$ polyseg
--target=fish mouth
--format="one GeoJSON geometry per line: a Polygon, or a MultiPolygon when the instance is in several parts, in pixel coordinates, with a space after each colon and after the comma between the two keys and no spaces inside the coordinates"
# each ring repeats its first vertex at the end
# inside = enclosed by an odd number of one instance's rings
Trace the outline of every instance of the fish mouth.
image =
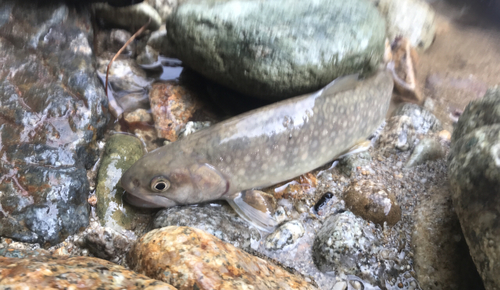
{"type": "Polygon", "coordinates": [[[144,208],[165,208],[172,207],[177,205],[177,203],[165,197],[158,195],[152,195],[138,196],[129,192],[125,192],[122,198],[128,203],[134,206],[144,208]]]}

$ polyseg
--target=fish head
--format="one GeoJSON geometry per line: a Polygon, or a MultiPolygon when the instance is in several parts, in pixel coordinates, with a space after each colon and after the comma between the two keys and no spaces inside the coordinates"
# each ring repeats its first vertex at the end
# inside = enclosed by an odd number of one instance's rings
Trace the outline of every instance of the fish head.
{"type": "Polygon", "coordinates": [[[219,171],[209,164],[196,162],[183,159],[176,159],[161,163],[158,155],[154,151],[145,155],[130,167],[123,175],[121,179],[121,185],[126,192],[125,199],[128,203],[140,207],[164,207],[166,208],[178,205],[192,204],[219,199],[229,190],[229,184],[226,179],[219,171]]]}

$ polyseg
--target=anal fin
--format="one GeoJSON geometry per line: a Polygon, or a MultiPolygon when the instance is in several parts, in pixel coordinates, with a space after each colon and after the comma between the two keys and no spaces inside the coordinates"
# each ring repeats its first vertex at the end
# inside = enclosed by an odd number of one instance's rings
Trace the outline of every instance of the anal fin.
{"type": "Polygon", "coordinates": [[[238,214],[242,218],[256,227],[260,230],[267,232],[273,232],[277,224],[277,223],[274,217],[274,213],[276,208],[276,202],[273,196],[258,190],[247,190],[235,194],[226,200],[238,214]]]}

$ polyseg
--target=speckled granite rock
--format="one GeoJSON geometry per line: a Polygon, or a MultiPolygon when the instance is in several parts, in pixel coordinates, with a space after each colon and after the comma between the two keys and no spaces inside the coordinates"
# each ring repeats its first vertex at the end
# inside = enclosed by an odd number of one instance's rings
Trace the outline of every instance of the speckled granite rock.
{"type": "Polygon", "coordinates": [[[265,247],[269,250],[282,250],[287,247],[296,244],[297,240],[304,235],[305,231],[304,227],[300,221],[294,220],[285,223],[278,228],[272,233],[266,237],[265,247]]]}
{"type": "Polygon", "coordinates": [[[453,192],[452,196],[456,211],[461,223],[472,256],[477,268],[483,279],[486,289],[500,289],[500,226],[497,221],[500,214],[500,124],[495,125],[483,126],[455,141],[452,145],[449,158],[449,174],[450,182],[453,192]]]}
{"type": "Polygon", "coordinates": [[[5,289],[148,289],[150,290],[163,289],[176,290],[172,286],[160,281],[154,280],[107,261],[96,258],[88,257],[82,257],[60,258],[47,256],[27,259],[10,258],[0,257],[0,288],[5,289]]]}
{"type": "Polygon", "coordinates": [[[410,150],[414,147],[414,143],[416,138],[415,130],[412,124],[410,117],[406,116],[394,116],[389,119],[381,134],[377,142],[377,146],[382,149],[393,153],[410,150]]]}
{"type": "Polygon", "coordinates": [[[385,35],[385,23],[376,9],[369,1],[357,0],[348,1],[334,0],[303,1],[294,0],[283,3],[279,1],[249,0],[205,0],[203,1],[187,1],[180,4],[167,20],[166,24],[169,42],[175,48],[177,56],[188,66],[214,81],[247,95],[273,100],[281,99],[313,91],[324,86],[335,78],[344,75],[374,69],[383,58],[385,35]]]}
{"type": "Polygon", "coordinates": [[[403,103],[394,110],[391,116],[408,116],[411,120],[414,129],[417,134],[426,134],[429,132],[438,132],[442,130],[442,126],[440,121],[436,116],[426,109],[416,104],[410,103],[403,103]]]}
{"type": "Polygon", "coordinates": [[[369,221],[383,225],[385,221],[390,226],[395,225],[401,218],[401,209],[394,195],[388,192],[383,184],[376,183],[370,180],[359,180],[351,183],[344,193],[344,199],[346,203],[346,207],[352,211],[355,214],[369,221]]]}
{"type": "Polygon", "coordinates": [[[97,160],[97,148],[95,140],[101,137],[108,119],[106,98],[93,66],[91,21],[89,11],[82,9],[77,10],[60,2],[52,2],[41,5],[35,2],[1,1],[0,9],[0,157],[0,235],[31,243],[37,242],[45,246],[55,244],[88,225],[89,206],[87,202],[89,187],[86,172],[97,160]]]}
{"type": "Polygon", "coordinates": [[[156,215],[153,222],[153,228],[159,228],[171,226],[184,226],[196,228],[204,231],[216,237],[237,247],[245,249],[250,247],[261,239],[261,235],[257,229],[250,227],[246,221],[242,220],[236,212],[228,204],[202,204],[204,205],[190,206],[174,207],[166,209],[160,210],[156,215]]]}
{"type": "Polygon", "coordinates": [[[169,283],[179,289],[307,289],[317,289],[298,276],[291,274],[283,269],[269,262],[251,255],[200,230],[187,227],[175,227],[171,226],[152,231],[143,236],[133,248],[129,254],[129,264],[136,271],[169,283]]]}

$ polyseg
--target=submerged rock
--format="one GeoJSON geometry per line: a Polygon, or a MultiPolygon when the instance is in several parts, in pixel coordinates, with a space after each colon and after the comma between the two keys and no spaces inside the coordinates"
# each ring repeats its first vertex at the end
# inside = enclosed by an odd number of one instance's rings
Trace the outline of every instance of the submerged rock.
{"type": "Polygon", "coordinates": [[[159,228],[171,226],[185,226],[200,229],[220,239],[237,247],[245,249],[250,247],[258,242],[261,238],[259,231],[253,227],[249,227],[248,223],[240,218],[238,214],[227,204],[222,205],[216,204],[206,204],[198,206],[192,206],[174,207],[162,210],[157,213],[153,222],[153,228],[159,228]]]}
{"type": "Polygon", "coordinates": [[[445,153],[439,141],[432,137],[428,137],[423,139],[416,145],[411,154],[405,166],[408,167],[412,167],[423,163],[427,161],[431,161],[439,159],[445,157],[445,153]]]}
{"type": "Polygon", "coordinates": [[[431,6],[426,1],[420,0],[379,0],[378,2],[379,9],[386,18],[388,27],[388,35],[391,40],[399,36],[403,36],[409,39],[413,47],[421,48],[425,50],[431,45],[434,39],[436,29],[435,26],[435,13],[431,6]]]}
{"type": "Polygon", "coordinates": [[[395,225],[401,218],[401,209],[394,195],[388,192],[386,188],[381,184],[376,183],[370,180],[361,180],[359,181],[355,181],[349,185],[344,194],[344,198],[347,208],[349,209],[355,214],[366,220],[382,225],[386,222],[390,226],[395,225]]]}
{"type": "Polygon", "coordinates": [[[348,2],[337,0],[306,1],[294,0],[286,2],[254,0],[250,1],[236,0],[217,1],[213,0],[187,1],[180,4],[167,20],[167,37],[175,49],[177,57],[182,60],[184,64],[212,80],[247,95],[272,100],[277,100],[313,91],[324,86],[337,77],[354,73],[371,71],[378,65],[384,52],[385,24],[375,7],[368,1],[357,0],[348,2]]]}
{"type": "Polygon", "coordinates": [[[436,116],[426,109],[416,104],[408,103],[404,103],[396,108],[392,115],[393,116],[406,116],[410,118],[412,123],[413,127],[417,134],[426,134],[429,132],[438,132],[442,130],[442,126],[440,121],[438,120],[436,116]]]}
{"type": "Polygon", "coordinates": [[[0,287],[4,289],[75,289],[79,288],[92,289],[146,289],[150,290],[163,289],[175,290],[177,289],[166,283],[149,278],[107,261],[96,258],[88,257],[62,257],[41,256],[34,258],[26,258],[24,259],[0,257],[0,287]]]}
{"type": "Polygon", "coordinates": [[[128,29],[130,32],[134,33],[141,27],[147,23],[150,18],[151,21],[147,28],[151,30],[159,30],[161,23],[161,18],[157,11],[150,5],[143,2],[143,3],[122,7],[114,7],[105,3],[96,3],[91,6],[95,12],[96,18],[97,18],[111,25],[128,29]]]}
{"type": "Polygon", "coordinates": [[[377,141],[380,148],[387,151],[391,152],[395,152],[406,151],[411,150],[414,146],[415,138],[416,140],[415,131],[411,119],[407,116],[394,116],[389,119],[380,136],[377,141]]]}
{"type": "Polygon", "coordinates": [[[97,185],[95,193],[97,197],[96,213],[100,220],[102,226],[106,226],[118,231],[122,232],[133,228],[133,222],[137,209],[130,205],[124,202],[122,198],[124,191],[120,184],[120,180],[124,172],[136,162],[144,153],[141,141],[137,138],[133,136],[124,134],[114,134],[107,138],[102,161],[99,169],[97,185]]]}
{"type": "Polygon", "coordinates": [[[198,229],[186,227],[176,227],[172,226],[149,232],[140,239],[133,247],[129,254],[129,264],[134,270],[163,281],[168,281],[175,287],[181,289],[248,289],[252,288],[259,289],[317,289],[300,276],[292,274],[272,263],[251,255],[198,229]]]}
{"type": "Polygon", "coordinates": [[[77,11],[61,3],[47,3],[43,5],[13,1],[2,1],[0,5],[0,30],[0,76],[0,141],[0,236],[9,237],[26,242],[53,245],[88,225],[89,206],[87,200],[89,189],[86,172],[97,160],[97,148],[95,140],[101,137],[108,119],[106,97],[94,71],[91,41],[92,35],[90,15],[86,9],[77,11]]]}
{"type": "Polygon", "coordinates": [[[304,227],[300,221],[294,220],[286,223],[282,225],[272,233],[266,237],[265,247],[269,250],[281,250],[288,246],[292,245],[296,243],[298,239],[304,235],[305,231],[304,227]]]}

